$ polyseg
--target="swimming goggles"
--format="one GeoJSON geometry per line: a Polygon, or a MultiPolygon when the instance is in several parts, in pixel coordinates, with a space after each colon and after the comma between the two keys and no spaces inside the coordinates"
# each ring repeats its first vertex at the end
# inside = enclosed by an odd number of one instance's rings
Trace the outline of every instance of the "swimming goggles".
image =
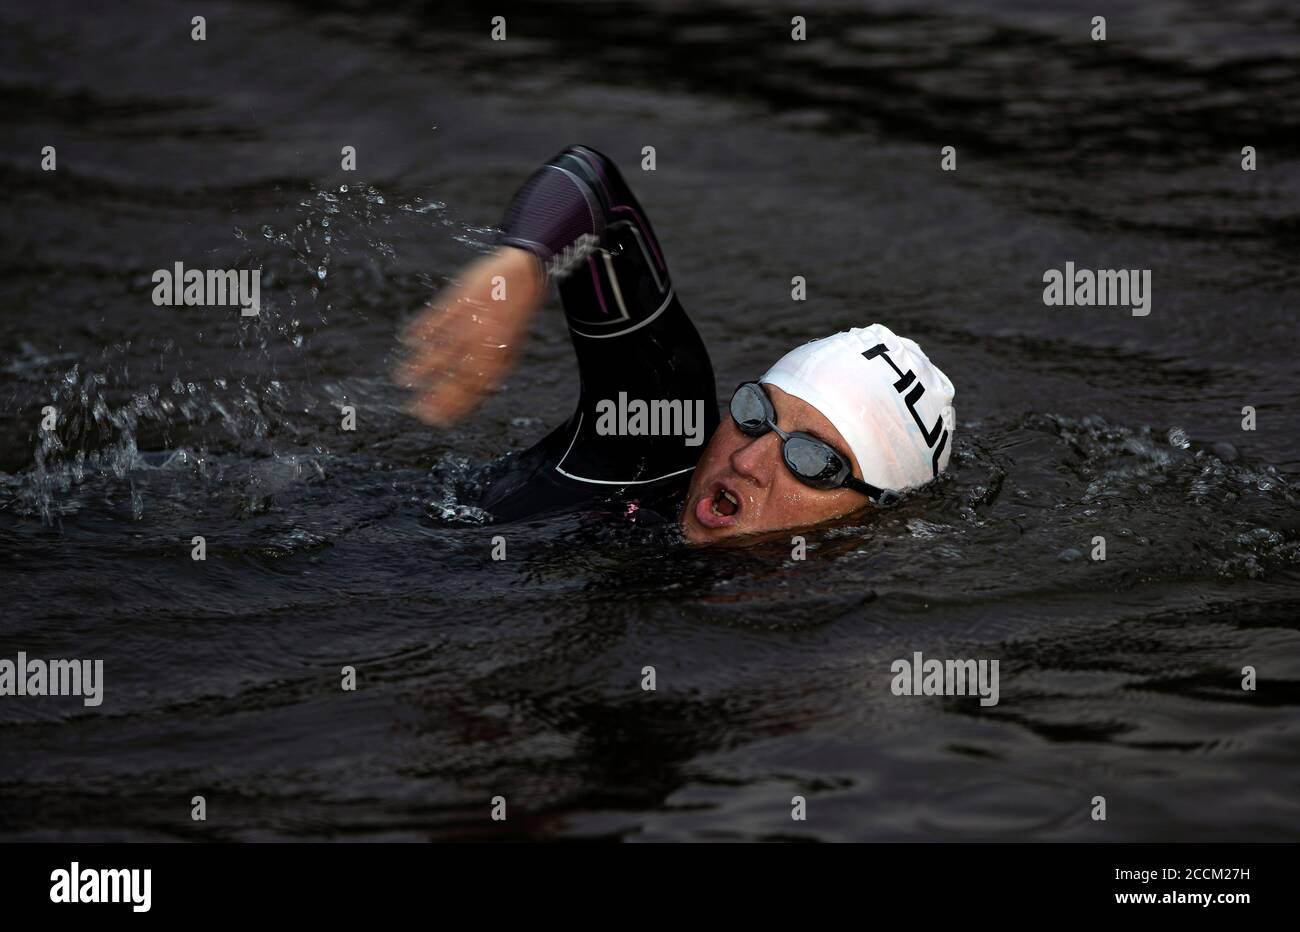
{"type": "Polygon", "coordinates": [[[786,432],[777,426],[775,408],[758,382],[745,382],[737,388],[730,402],[730,413],[738,428],[747,435],[757,437],[773,430],[781,440],[782,457],[786,466],[795,477],[808,486],[823,490],[847,488],[865,495],[880,504],[882,497],[895,498],[893,493],[857,479],[852,474],[851,461],[823,440],[804,432],[786,432]]]}

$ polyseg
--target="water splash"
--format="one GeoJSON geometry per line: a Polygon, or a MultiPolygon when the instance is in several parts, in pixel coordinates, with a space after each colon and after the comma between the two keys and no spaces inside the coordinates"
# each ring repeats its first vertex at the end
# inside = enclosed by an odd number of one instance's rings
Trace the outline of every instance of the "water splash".
{"type": "MultiPolygon", "coordinates": [[[[140,456],[140,449],[167,451],[171,466],[179,454],[199,465],[194,478],[205,479],[204,467],[221,454],[277,458],[301,455],[303,444],[325,453],[339,443],[336,419],[340,399],[366,397],[372,416],[396,417],[396,399],[383,395],[382,359],[354,358],[355,342],[332,346],[329,360],[318,359],[318,341],[364,321],[380,302],[392,302],[396,281],[417,301],[428,296],[432,280],[424,268],[414,275],[405,270],[398,247],[425,253],[431,241],[462,242],[486,250],[490,232],[460,224],[441,201],[388,196],[365,183],[331,190],[316,189],[279,211],[285,219],[262,222],[252,238],[237,225],[232,238],[243,250],[232,262],[211,261],[214,266],[261,270],[263,300],[257,317],[232,316],[228,307],[184,309],[195,317],[192,339],[164,339],[153,349],[154,371],[141,388],[141,373],[126,362],[140,347],[129,344],[107,348],[95,361],[77,360],[44,385],[33,379],[33,405],[51,404],[58,412],[56,430],[34,430],[31,462],[4,483],[15,511],[50,524],[79,509],[78,491],[94,485],[96,495],[111,500],[122,497],[133,520],[140,521],[148,507],[148,490],[130,483],[132,473],[154,468],[140,456]],[[227,373],[212,373],[214,353],[224,359],[227,373]]],[[[28,373],[70,358],[24,345],[23,354],[8,365],[28,373]]]]}

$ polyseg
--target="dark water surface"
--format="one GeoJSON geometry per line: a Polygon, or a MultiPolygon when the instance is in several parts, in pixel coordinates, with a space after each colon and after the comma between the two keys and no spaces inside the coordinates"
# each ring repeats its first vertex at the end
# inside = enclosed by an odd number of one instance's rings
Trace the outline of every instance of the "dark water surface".
{"type": "Polygon", "coordinates": [[[1300,11],[1285,1],[1159,3],[1035,4],[803,3],[810,41],[791,43],[787,5],[653,2],[506,5],[508,41],[488,42],[489,14],[414,3],[207,3],[208,41],[189,40],[191,10],[168,3],[6,4],[0,16],[0,177],[4,187],[0,391],[0,656],[103,658],[106,700],[0,698],[0,839],[434,839],[512,837],[1104,840],[1294,840],[1300,830],[1300,400],[1295,365],[1300,229],[1300,11]],[[558,307],[546,315],[507,389],[462,427],[435,433],[407,417],[388,379],[398,327],[487,242],[509,196],[538,163],[574,141],[601,148],[620,162],[658,229],[682,300],[709,344],[722,388],[757,374],[796,343],[877,320],[918,341],[955,382],[959,428],[951,475],[865,522],[810,532],[808,560],[792,561],[786,537],[739,551],[692,551],[670,529],[580,514],[496,527],[469,505],[476,466],[537,440],[573,406],[576,371],[558,307]],[[1041,274],[1070,259],[1081,267],[1152,269],[1153,312],[1043,306],[1041,274]],[[893,696],[888,666],[911,653],[1000,660],[1001,702],[893,696]],[[154,307],[150,273],[179,261],[198,268],[262,268],[263,310],[154,307]],[[56,435],[38,431],[42,406],[61,411],[56,435]],[[1108,42],[1086,38],[1094,14],[1108,15],[1108,42]],[[958,147],[958,172],[937,170],[942,145],[958,147]],[[494,795],[508,798],[509,822],[487,819],[494,795]],[[1258,147],[1259,172],[1239,170],[1243,145],[1258,147]],[[339,171],[341,146],[357,147],[358,172],[339,171]],[[43,145],[57,146],[58,172],[38,170],[43,145]],[[808,277],[809,301],[789,301],[794,274],[808,277]],[[657,147],[658,171],[637,171],[644,145],[657,147]],[[340,691],[342,665],[357,667],[360,689],[340,691]],[[788,817],[795,794],[809,798],[808,822],[788,817]],[[507,536],[508,560],[489,560],[492,535],[507,536]],[[207,797],[208,821],[190,821],[190,798],[207,797]],[[356,406],[358,430],[339,431],[343,404],[356,406]],[[207,562],[190,560],[191,536],[207,538],[207,562]],[[1107,797],[1108,821],[1088,818],[1093,796],[1107,797]],[[1239,688],[1244,665],[1258,668],[1258,691],[1239,688]],[[1094,535],[1107,538],[1107,561],[1089,560],[1094,535]],[[658,691],[640,689],[643,666],[656,667],[658,691]],[[1258,430],[1242,431],[1242,406],[1256,408],[1258,430]]]}

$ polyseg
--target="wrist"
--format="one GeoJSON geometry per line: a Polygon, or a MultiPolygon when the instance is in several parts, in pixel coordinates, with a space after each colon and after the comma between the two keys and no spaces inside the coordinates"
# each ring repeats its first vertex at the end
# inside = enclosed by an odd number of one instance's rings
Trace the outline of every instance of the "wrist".
{"type": "Polygon", "coordinates": [[[530,303],[535,303],[544,293],[547,283],[546,268],[541,259],[531,251],[519,247],[509,246],[502,246],[497,251],[495,260],[513,292],[528,294],[530,303]]]}

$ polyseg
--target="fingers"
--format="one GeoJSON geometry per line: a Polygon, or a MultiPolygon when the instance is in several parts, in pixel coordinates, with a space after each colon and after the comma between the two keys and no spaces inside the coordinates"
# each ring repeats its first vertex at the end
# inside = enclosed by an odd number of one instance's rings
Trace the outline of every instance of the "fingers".
{"type": "Polygon", "coordinates": [[[407,406],[407,411],[425,424],[440,427],[449,427],[461,420],[479,405],[488,393],[479,387],[460,382],[443,382],[437,391],[417,397],[407,406]]]}
{"type": "Polygon", "coordinates": [[[445,330],[449,322],[449,307],[432,303],[428,308],[403,328],[398,337],[400,343],[409,348],[416,348],[425,343],[436,340],[440,331],[445,330]]]}
{"type": "Polygon", "coordinates": [[[447,424],[464,417],[498,386],[518,355],[514,338],[500,335],[495,328],[472,327],[448,333],[448,340],[423,346],[396,370],[398,384],[414,392],[406,409],[426,423],[447,424]]]}
{"type": "Polygon", "coordinates": [[[476,298],[463,286],[457,286],[442,295],[423,312],[405,327],[399,336],[400,342],[409,347],[416,348],[424,344],[443,340],[448,330],[454,329],[458,322],[472,317],[475,312],[485,308],[484,302],[476,298]]]}
{"type": "Polygon", "coordinates": [[[425,368],[420,371],[415,395],[407,407],[408,411],[425,423],[438,426],[448,426],[464,418],[500,385],[502,377],[509,369],[514,357],[512,348],[493,345],[470,350],[458,356],[446,352],[423,360],[425,368]]]}
{"type": "Polygon", "coordinates": [[[401,387],[416,388],[431,378],[469,368],[475,358],[494,355],[491,351],[513,341],[512,327],[488,315],[484,306],[475,302],[462,302],[432,315],[427,322],[413,330],[413,336],[407,343],[407,357],[394,368],[393,379],[401,387]]]}
{"type": "Polygon", "coordinates": [[[487,308],[483,303],[468,297],[459,289],[443,302],[432,306],[405,328],[400,341],[409,349],[405,360],[398,364],[393,373],[393,380],[401,387],[412,387],[432,368],[441,361],[455,359],[472,345],[480,330],[490,329],[487,308]]]}
{"type": "Polygon", "coordinates": [[[406,410],[427,424],[445,426],[464,417],[496,389],[516,358],[520,340],[543,293],[540,281],[536,281],[535,258],[517,249],[481,260],[468,269],[461,280],[406,327],[400,337],[409,354],[394,367],[392,378],[398,385],[414,392],[406,410]],[[510,297],[493,292],[502,283],[511,284],[510,297]]]}

